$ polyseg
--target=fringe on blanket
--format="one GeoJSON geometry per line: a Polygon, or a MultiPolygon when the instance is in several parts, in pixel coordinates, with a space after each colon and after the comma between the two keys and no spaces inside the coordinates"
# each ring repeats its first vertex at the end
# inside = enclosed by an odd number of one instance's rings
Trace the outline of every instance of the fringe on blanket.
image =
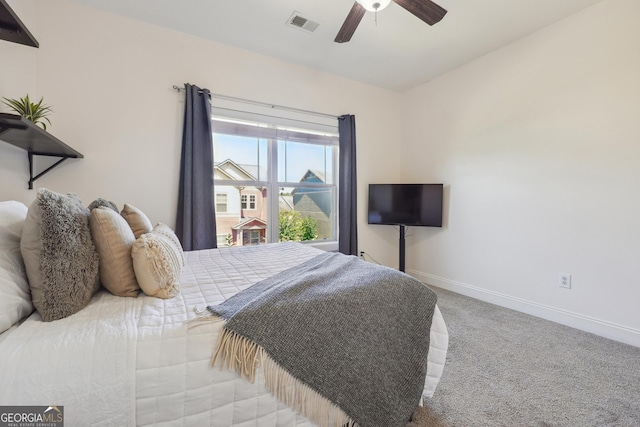
{"type": "Polygon", "coordinates": [[[273,359],[269,355],[263,348],[250,340],[229,330],[224,328],[220,335],[217,347],[211,362],[212,366],[218,365],[237,372],[246,379],[254,383],[257,369],[261,365],[266,389],[278,399],[322,427],[358,427],[358,424],[354,421],[336,405],[305,384],[291,375],[273,359]]]}

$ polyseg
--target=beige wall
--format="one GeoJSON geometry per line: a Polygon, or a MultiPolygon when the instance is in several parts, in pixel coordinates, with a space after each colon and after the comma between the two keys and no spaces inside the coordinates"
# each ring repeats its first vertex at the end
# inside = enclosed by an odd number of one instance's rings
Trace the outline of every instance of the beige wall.
{"type": "Polygon", "coordinates": [[[575,326],[640,346],[640,260],[640,27],[637,23],[640,7],[638,0],[607,0],[406,93],[403,114],[406,127],[403,180],[443,182],[447,186],[448,212],[444,229],[413,229],[407,248],[407,269],[427,282],[575,326]],[[559,273],[573,274],[571,291],[558,287],[559,273]]]}
{"type": "MultiPolygon", "coordinates": [[[[30,90],[32,96],[42,96],[55,108],[50,132],[82,153],[85,159],[68,161],[36,182],[36,187],[46,187],[59,192],[76,192],[87,203],[98,196],[111,199],[120,206],[126,202],[143,209],[152,219],[174,225],[178,182],[183,96],[172,89],[172,85],[189,82],[221,94],[338,115],[347,113],[356,115],[358,139],[358,158],[361,220],[365,222],[366,184],[373,179],[387,180],[400,179],[400,153],[385,148],[400,132],[401,95],[231,47],[153,26],[82,6],[66,0],[9,0],[40,42],[40,50],[0,41],[0,96],[18,97],[30,90]]],[[[0,146],[0,199],[14,198],[29,203],[36,192],[26,190],[27,170],[25,153],[2,142],[0,146]]],[[[363,246],[374,248],[383,261],[386,257],[384,230],[367,230],[364,226],[360,235],[363,246]]]]}
{"type": "MultiPolygon", "coordinates": [[[[32,99],[38,95],[37,84],[37,69],[38,49],[0,40],[0,97],[13,99],[23,97],[28,93],[32,99]]],[[[25,151],[9,145],[0,141],[0,200],[15,199],[19,200],[25,198],[25,189],[29,180],[27,155],[25,151]]],[[[14,11],[37,38],[37,10],[35,1],[8,1],[14,11]]],[[[0,103],[0,112],[9,112],[5,105],[0,103]]]]}

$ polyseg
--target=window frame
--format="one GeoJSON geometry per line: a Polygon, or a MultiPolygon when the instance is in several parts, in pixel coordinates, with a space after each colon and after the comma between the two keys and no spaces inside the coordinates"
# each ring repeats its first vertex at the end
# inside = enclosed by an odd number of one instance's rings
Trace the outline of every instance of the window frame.
{"type": "MultiPolygon", "coordinates": [[[[335,133],[331,135],[321,135],[310,130],[306,132],[285,127],[281,129],[276,125],[269,126],[263,123],[259,123],[260,129],[250,129],[254,134],[246,135],[236,130],[244,129],[242,121],[214,115],[212,119],[212,128],[215,143],[215,134],[232,135],[242,137],[255,138],[258,145],[262,139],[267,143],[267,158],[265,163],[267,168],[266,180],[258,180],[254,181],[214,179],[214,186],[236,186],[266,188],[267,192],[267,219],[266,242],[271,243],[279,242],[279,198],[281,188],[286,188],[292,190],[302,188],[314,189],[325,188],[332,192],[332,209],[330,217],[331,223],[331,237],[327,239],[304,241],[302,243],[326,250],[338,250],[338,236],[339,146],[337,132],[337,118],[335,126],[335,133]],[[331,146],[331,183],[278,181],[278,146],[281,141],[288,141],[321,146],[331,146]],[[261,138],[262,133],[267,128],[275,131],[272,138],[261,138]],[[217,130],[220,122],[226,123],[228,128],[222,131],[217,130]],[[302,142],[303,134],[308,135],[308,140],[302,142]],[[234,124],[237,126],[235,131],[227,129],[233,129],[234,124]],[[293,134],[293,139],[286,139],[293,134]]],[[[242,195],[240,203],[242,209],[251,209],[251,198],[247,199],[246,208],[242,199],[247,195],[242,195]]],[[[255,195],[248,195],[254,198],[254,209],[256,208],[255,195]]],[[[226,159],[214,159],[220,161],[226,159]]]]}

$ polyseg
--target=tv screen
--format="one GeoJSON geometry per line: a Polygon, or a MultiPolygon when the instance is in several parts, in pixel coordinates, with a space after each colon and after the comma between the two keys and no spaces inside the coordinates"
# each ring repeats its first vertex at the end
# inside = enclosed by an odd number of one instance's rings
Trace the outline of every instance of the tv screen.
{"type": "Polygon", "coordinates": [[[417,226],[442,227],[443,184],[369,184],[368,213],[368,224],[374,224],[417,226]]]}

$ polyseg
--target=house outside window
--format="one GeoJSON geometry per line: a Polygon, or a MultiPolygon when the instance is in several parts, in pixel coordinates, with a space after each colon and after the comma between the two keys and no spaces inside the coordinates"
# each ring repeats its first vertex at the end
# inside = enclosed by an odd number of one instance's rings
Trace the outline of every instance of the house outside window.
{"type": "Polygon", "coordinates": [[[216,193],[221,192],[228,194],[227,211],[216,211],[216,224],[219,236],[228,236],[226,246],[250,245],[286,241],[302,241],[318,244],[334,243],[337,250],[337,199],[338,144],[337,119],[331,132],[228,118],[215,116],[212,123],[214,151],[214,185],[216,193]]]}

